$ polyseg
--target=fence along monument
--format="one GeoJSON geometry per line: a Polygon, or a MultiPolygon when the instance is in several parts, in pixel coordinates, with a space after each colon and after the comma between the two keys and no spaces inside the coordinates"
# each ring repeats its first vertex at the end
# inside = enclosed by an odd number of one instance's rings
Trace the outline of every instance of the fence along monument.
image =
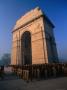
{"type": "Polygon", "coordinates": [[[12,55],[11,64],[14,65],[24,65],[28,64],[26,65],[31,64],[42,64],[47,63],[58,62],[58,56],[56,46],[55,40],[53,32],[54,25],[52,23],[48,18],[41,10],[39,7],[36,8],[27,13],[23,16],[17,21],[15,26],[12,32],[13,37],[12,42],[12,55]]]}

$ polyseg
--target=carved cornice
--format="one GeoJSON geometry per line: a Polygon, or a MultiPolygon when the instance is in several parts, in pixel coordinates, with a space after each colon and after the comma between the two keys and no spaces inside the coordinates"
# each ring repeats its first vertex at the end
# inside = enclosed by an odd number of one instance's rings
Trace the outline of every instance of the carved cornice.
{"type": "Polygon", "coordinates": [[[12,31],[12,33],[18,30],[19,29],[24,27],[30,23],[40,18],[41,17],[43,17],[43,15],[41,15],[29,21],[17,28],[12,31]]]}

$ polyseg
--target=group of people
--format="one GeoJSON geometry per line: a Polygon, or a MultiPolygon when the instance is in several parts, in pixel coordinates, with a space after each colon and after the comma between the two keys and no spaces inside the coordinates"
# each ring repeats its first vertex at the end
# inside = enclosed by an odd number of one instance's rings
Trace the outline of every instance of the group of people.
{"type": "Polygon", "coordinates": [[[0,66],[0,79],[4,79],[4,66],[0,66]]]}

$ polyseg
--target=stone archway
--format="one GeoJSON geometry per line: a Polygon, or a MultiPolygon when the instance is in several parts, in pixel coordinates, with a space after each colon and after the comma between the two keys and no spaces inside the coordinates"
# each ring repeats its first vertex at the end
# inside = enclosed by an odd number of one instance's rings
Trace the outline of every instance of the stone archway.
{"type": "Polygon", "coordinates": [[[31,54],[32,56],[31,51],[31,33],[29,31],[25,31],[22,35],[21,40],[21,55],[22,65],[25,65],[32,64],[32,58],[31,54]]]}
{"type": "Polygon", "coordinates": [[[12,32],[13,36],[12,44],[12,48],[11,63],[13,65],[19,65],[34,64],[40,64],[54,62],[58,62],[58,57],[57,52],[56,45],[54,37],[53,32],[54,25],[51,22],[42,11],[41,9],[37,8],[34,9],[27,13],[18,20],[17,21],[12,32]],[[49,37],[51,37],[51,44],[50,42],[49,37]],[[51,57],[54,57],[54,61],[52,60],[53,58],[51,57]],[[52,51],[53,49],[53,53],[52,51]]]}

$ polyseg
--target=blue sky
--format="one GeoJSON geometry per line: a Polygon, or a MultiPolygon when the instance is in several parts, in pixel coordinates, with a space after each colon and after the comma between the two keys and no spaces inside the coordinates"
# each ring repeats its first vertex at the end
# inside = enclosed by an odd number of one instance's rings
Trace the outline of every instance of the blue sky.
{"type": "Polygon", "coordinates": [[[55,26],[54,31],[55,38],[56,40],[58,53],[59,57],[63,59],[67,59],[67,30],[66,32],[67,28],[67,0],[0,0],[0,56],[1,56],[5,53],[11,52],[12,37],[12,33],[11,33],[16,21],[23,15],[30,10],[38,6],[42,9],[44,13],[48,16],[55,26]]]}

